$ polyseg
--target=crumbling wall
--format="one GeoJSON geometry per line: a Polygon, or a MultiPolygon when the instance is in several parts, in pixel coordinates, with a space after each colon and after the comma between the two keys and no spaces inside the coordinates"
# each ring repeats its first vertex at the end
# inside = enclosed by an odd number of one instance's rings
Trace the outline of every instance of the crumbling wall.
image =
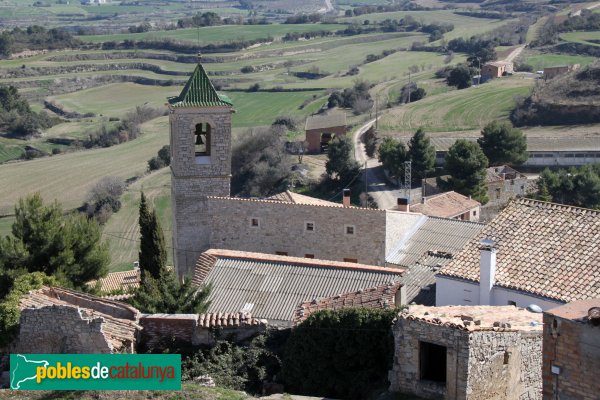
{"type": "Polygon", "coordinates": [[[259,323],[251,324],[239,323],[235,325],[214,326],[214,323],[207,327],[200,319],[201,315],[193,314],[154,314],[141,316],[139,323],[143,327],[141,339],[142,343],[149,348],[159,346],[166,341],[179,341],[188,343],[194,345],[213,345],[217,339],[228,339],[238,342],[243,341],[258,334],[266,329],[266,323],[259,323]]]}
{"type": "Polygon", "coordinates": [[[67,306],[54,305],[40,308],[26,308],[21,311],[20,324],[20,332],[14,352],[21,353],[45,353],[49,354],[64,353],[111,353],[112,349],[102,330],[104,319],[100,318],[84,318],[78,308],[67,306]]]}

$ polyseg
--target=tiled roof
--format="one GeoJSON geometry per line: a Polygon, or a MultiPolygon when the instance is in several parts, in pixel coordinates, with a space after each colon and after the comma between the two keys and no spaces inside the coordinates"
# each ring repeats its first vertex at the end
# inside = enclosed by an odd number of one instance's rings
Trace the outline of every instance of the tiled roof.
{"type": "Polygon", "coordinates": [[[216,312],[220,310],[234,310],[250,312],[258,318],[288,322],[292,320],[295,309],[302,302],[317,298],[333,296],[400,280],[403,270],[352,263],[324,260],[215,249],[211,249],[204,254],[214,257],[214,261],[209,257],[200,258],[193,279],[195,284],[210,283],[213,287],[209,312],[216,312]]]}
{"type": "Polygon", "coordinates": [[[545,313],[561,318],[585,323],[589,322],[588,313],[590,309],[596,307],[600,308],[600,298],[593,298],[595,299],[579,300],[545,311],[545,313]]]}
{"type": "Polygon", "coordinates": [[[141,329],[136,320],[121,318],[117,318],[94,309],[78,306],[67,299],[74,297],[80,297],[84,302],[89,301],[96,302],[98,306],[102,306],[103,303],[133,311],[137,314],[137,310],[130,306],[94,296],[65,289],[60,288],[42,287],[41,289],[33,291],[21,298],[19,305],[22,310],[28,308],[38,308],[58,306],[72,307],[78,309],[81,313],[82,317],[87,319],[102,318],[104,319],[102,330],[113,349],[117,350],[122,348],[125,343],[130,343],[135,342],[136,332],[141,329]]]}
{"type": "MultiPolygon", "coordinates": [[[[279,203],[283,202],[281,198],[272,199],[242,198],[229,197],[219,196],[207,196],[208,199],[211,199],[223,201],[244,202],[255,202],[268,204],[279,203]]],[[[287,202],[301,207],[304,206],[308,206],[315,207],[313,206],[326,207],[334,207],[338,208],[342,207],[339,203],[335,203],[326,201],[314,201],[310,204],[301,202],[287,202]]],[[[363,212],[384,213],[391,211],[392,210],[375,209],[371,208],[359,207],[351,206],[350,208],[356,211],[359,210],[363,212]]],[[[302,197],[308,197],[307,195],[302,197]]]]}
{"type": "Polygon", "coordinates": [[[192,75],[184,87],[180,95],[175,97],[168,98],[169,104],[173,107],[232,107],[233,105],[230,99],[223,95],[218,94],[207,75],[201,63],[199,61],[192,75]]]}
{"type": "Polygon", "coordinates": [[[420,203],[410,206],[411,211],[424,214],[424,215],[441,217],[446,218],[450,218],[458,216],[476,207],[480,206],[479,202],[470,198],[453,191],[450,191],[423,198],[424,203],[420,203]]]}
{"type": "Polygon", "coordinates": [[[432,307],[417,305],[412,305],[397,316],[401,319],[421,321],[429,324],[449,327],[467,331],[474,331],[537,332],[541,334],[543,329],[543,313],[533,313],[521,308],[513,306],[454,306],[432,307]]]}
{"type": "Polygon", "coordinates": [[[324,115],[317,115],[309,116],[306,121],[305,126],[305,130],[323,129],[337,127],[342,126],[346,126],[346,114],[342,112],[337,112],[332,114],[324,115]]]}
{"type": "MultiPolygon", "coordinates": [[[[562,137],[532,137],[527,135],[527,152],[576,151],[600,151],[600,136],[586,137],[576,137],[572,136],[562,137]]],[[[440,138],[432,137],[431,143],[437,151],[447,152],[458,138],[440,138]]],[[[478,137],[467,137],[462,139],[476,141],[478,137]]]]}
{"type": "MultiPolygon", "coordinates": [[[[134,270],[115,272],[109,273],[106,277],[99,279],[100,283],[100,291],[107,293],[122,290],[127,292],[131,290],[139,287],[140,279],[141,279],[140,270],[134,270]]],[[[86,283],[93,288],[97,284],[96,280],[86,283]]]]}
{"type": "Polygon", "coordinates": [[[321,299],[303,302],[297,308],[294,315],[294,323],[297,324],[305,320],[313,313],[320,310],[356,307],[387,309],[395,306],[395,296],[402,285],[399,281],[394,283],[388,283],[371,288],[358,290],[321,299]]]}
{"type": "Polygon", "coordinates": [[[270,200],[291,203],[297,204],[314,205],[320,205],[336,207],[343,207],[343,204],[328,201],[304,195],[287,190],[284,192],[282,192],[267,198],[266,200],[270,200]]]}
{"type": "Polygon", "coordinates": [[[526,199],[520,199],[512,202],[467,244],[461,253],[457,255],[453,261],[439,271],[439,275],[479,282],[479,242],[483,239],[490,239],[496,242],[496,286],[518,290],[551,299],[567,302],[576,300],[600,297],[600,211],[586,209],[526,199]]]}
{"type": "Polygon", "coordinates": [[[243,326],[267,325],[267,321],[266,320],[254,318],[250,313],[239,312],[233,313],[220,313],[196,314],[147,314],[142,316],[142,320],[148,320],[157,319],[161,321],[170,320],[192,319],[197,320],[198,327],[209,328],[233,328],[243,326]]]}
{"type": "Polygon", "coordinates": [[[435,301],[435,275],[439,268],[449,263],[452,259],[484,226],[483,224],[472,222],[432,217],[428,217],[426,221],[411,236],[396,243],[393,250],[386,258],[386,262],[408,268],[402,279],[406,292],[406,299],[407,303],[415,302],[419,304],[433,305],[435,301]]]}

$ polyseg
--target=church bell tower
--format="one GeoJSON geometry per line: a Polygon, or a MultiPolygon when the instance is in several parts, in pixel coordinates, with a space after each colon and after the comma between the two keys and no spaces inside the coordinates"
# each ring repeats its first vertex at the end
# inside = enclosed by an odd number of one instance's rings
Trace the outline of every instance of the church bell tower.
{"type": "Polygon", "coordinates": [[[209,248],[210,232],[207,196],[230,197],[231,161],[231,115],[234,111],[232,102],[225,96],[219,95],[210,81],[199,59],[197,66],[179,96],[168,98],[170,129],[171,168],[171,192],[173,219],[173,240],[175,268],[179,276],[191,275],[199,255],[209,248]]]}

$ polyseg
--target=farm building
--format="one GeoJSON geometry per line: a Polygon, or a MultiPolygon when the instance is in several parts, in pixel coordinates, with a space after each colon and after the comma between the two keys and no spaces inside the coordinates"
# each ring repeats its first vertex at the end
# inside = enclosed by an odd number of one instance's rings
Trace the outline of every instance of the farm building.
{"type": "Polygon", "coordinates": [[[512,306],[493,307],[489,306],[461,306],[431,307],[413,305],[399,314],[393,328],[395,347],[393,369],[389,372],[390,390],[413,393],[423,398],[452,400],[515,399],[541,399],[542,329],[542,315],[512,306]]]}
{"type": "Polygon", "coordinates": [[[347,128],[346,125],[346,117],[345,113],[338,112],[327,115],[316,115],[308,117],[305,124],[305,139],[307,143],[307,151],[311,153],[326,152],[329,142],[336,136],[345,136],[347,128]]]}
{"type": "Polygon", "coordinates": [[[509,62],[497,61],[499,62],[493,62],[487,63],[481,67],[481,71],[480,75],[483,82],[487,81],[487,80],[501,77],[506,74],[513,72],[513,63],[509,62]]]}
{"type": "Polygon", "coordinates": [[[548,67],[544,68],[543,75],[544,79],[552,79],[557,76],[565,74],[579,69],[581,64],[574,64],[572,65],[568,65],[548,67]]]}
{"type": "MultiPolygon", "coordinates": [[[[533,137],[527,136],[527,142],[528,160],[522,165],[526,167],[560,167],[577,166],[600,163],[600,136],[590,137],[533,137]]],[[[444,164],[445,157],[449,149],[458,138],[431,138],[431,144],[436,148],[436,165],[441,166],[444,164]]],[[[465,139],[475,141],[476,137],[465,139]]]]}

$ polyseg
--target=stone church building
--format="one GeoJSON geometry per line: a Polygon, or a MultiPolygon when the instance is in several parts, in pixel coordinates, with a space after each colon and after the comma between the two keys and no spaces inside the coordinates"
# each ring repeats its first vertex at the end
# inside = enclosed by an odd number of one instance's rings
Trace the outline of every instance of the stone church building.
{"type": "MultiPolygon", "coordinates": [[[[170,134],[172,186],[173,236],[175,268],[180,276],[192,276],[197,261],[202,253],[210,249],[221,249],[356,263],[382,267],[411,268],[395,260],[388,264],[389,255],[399,253],[411,243],[410,239],[421,229],[431,217],[398,209],[382,210],[351,207],[348,201],[340,204],[287,193],[267,199],[243,199],[230,197],[232,120],[233,104],[227,97],[217,93],[202,65],[198,63],[192,75],[179,96],[168,99],[170,122],[170,134]]],[[[422,244],[429,250],[449,252],[462,247],[470,237],[472,228],[480,229],[479,225],[454,220],[450,235],[456,234],[452,250],[437,240],[422,244]],[[461,234],[465,229],[469,231],[469,235],[461,234]]]]}

